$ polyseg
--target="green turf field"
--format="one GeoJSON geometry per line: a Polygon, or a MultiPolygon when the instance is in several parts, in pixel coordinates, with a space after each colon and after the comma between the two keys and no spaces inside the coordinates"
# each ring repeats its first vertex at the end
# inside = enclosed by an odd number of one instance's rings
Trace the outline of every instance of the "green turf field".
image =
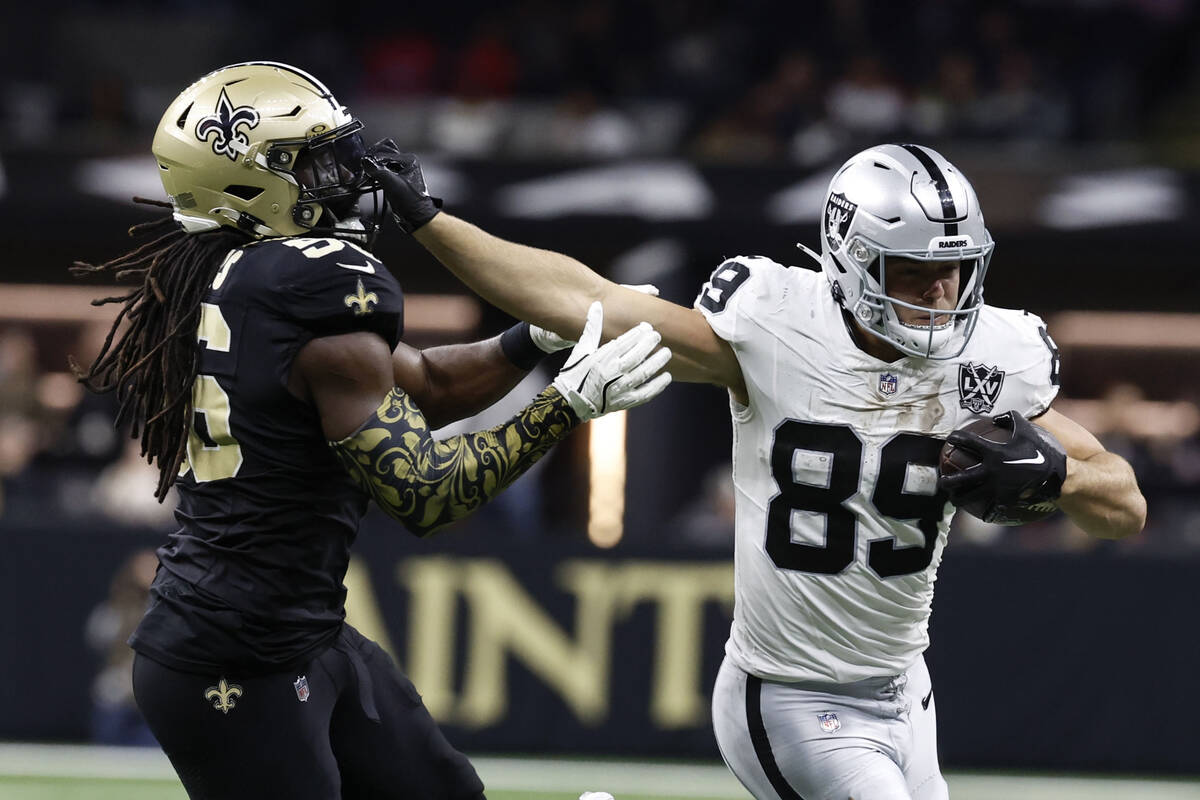
{"type": "MultiPolygon", "coordinates": [[[[112,779],[46,778],[0,778],[0,799],[13,800],[186,800],[187,796],[176,781],[139,781],[112,779]]],[[[491,800],[561,800],[565,797],[574,800],[575,794],[565,795],[561,792],[489,791],[486,796],[491,800]]],[[[654,795],[621,794],[619,800],[660,800],[654,795]]],[[[702,798],[696,800],[726,800],[725,797],[702,798]]]]}
{"type": "MultiPolygon", "coordinates": [[[[574,800],[584,790],[610,791],[619,800],[749,800],[749,796],[722,766],[710,764],[484,757],[472,759],[488,787],[488,800],[574,800]]],[[[9,800],[187,800],[161,752],[134,749],[0,744],[0,799],[9,800]]],[[[1200,800],[1200,780],[1066,776],[1024,776],[951,772],[948,776],[952,800],[1200,800]]]]}
{"type": "MultiPolygon", "coordinates": [[[[73,778],[0,778],[0,799],[13,800],[186,800],[187,796],[176,781],[136,781],[113,779],[92,780],[73,778]]],[[[574,800],[575,794],[565,795],[561,792],[489,791],[487,793],[489,800],[564,800],[574,800]]],[[[621,794],[619,800],[660,800],[652,795],[621,794]]],[[[696,800],[727,800],[723,797],[705,798],[701,797],[696,800]]]]}

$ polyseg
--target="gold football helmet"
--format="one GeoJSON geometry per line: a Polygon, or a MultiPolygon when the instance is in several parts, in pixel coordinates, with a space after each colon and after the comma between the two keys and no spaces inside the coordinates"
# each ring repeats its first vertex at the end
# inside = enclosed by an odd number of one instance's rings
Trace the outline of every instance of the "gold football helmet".
{"type": "Polygon", "coordinates": [[[376,184],[363,174],[360,164],[364,149],[360,133],[363,125],[345,110],[322,83],[300,69],[276,62],[249,62],[227,66],[205,75],[182,92],[167,109],[156,130],[152,150],[158,162],[160,178],[174,208],[174,217],[190,234],[229,225],[257,237],[297,235],[311,231],[323,217],[322,227],[362,230],[362,226],[339,226],[339,220],[356,215],[359,196],[373,191],[376,184]]]}

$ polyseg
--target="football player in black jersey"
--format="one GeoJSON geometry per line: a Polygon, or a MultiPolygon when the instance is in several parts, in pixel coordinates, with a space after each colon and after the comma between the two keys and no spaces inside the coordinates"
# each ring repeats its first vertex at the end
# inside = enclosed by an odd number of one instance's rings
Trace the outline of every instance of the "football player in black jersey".
{"type": "Polygon", "coordinates": [[[98,301],[124,304],[99,356],[80,377],[92,390],[117,392],[120,420],[141,437],[142,453],[161,469],[158,497],[177,485],[179,529],[158,552],[160,564],[145,617],[132,637],[136,701],[192,798],[481,798],[483,787],[469,762],[445,741],[412,685],[378,646],[344,623],[344,578],[356,529],[370,499],[413,532],[422,536],[470,513],[507,486],[583,420],[647,401],[666,387],[669,354],[650,325],[639,325],[601,347],[602,308],[596,303],[563,372],[519,414],[498,428],[435,441],[430,431],[485,408],[510,390],[545,352],[567,344],[523,323],[486,342],[417,351],[401,343],[403,300],[399,284],[369,250],[376,224],[358,216],[359,198],[376,190],[362,168],[361,126],[314,77],[281,63],[253,62],[222,68],[192,84],[167,108],[152,145],[172,214],[134,229],[155,239],[104,266],[77,265],[77,271],[137,280],[131,293],[98,301]]]}

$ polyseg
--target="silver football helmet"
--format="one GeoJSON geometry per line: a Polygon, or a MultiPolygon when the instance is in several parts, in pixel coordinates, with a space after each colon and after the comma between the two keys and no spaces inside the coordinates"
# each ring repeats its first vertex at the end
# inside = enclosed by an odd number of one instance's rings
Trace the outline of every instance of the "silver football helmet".
{"type": "Polygon", "coordinates": [[[826,194],[821,224],[821,263],[836,299],[863,326],[907,355],[946,360],[958,356],[969,341],[984,303],[983,283],[995,243],[986,228],[975,192],[966,178],[940,154],[929,148],[910,144],[889,144],[870,148],[852,157],[836,173],[826,194]],[[927,261],[960,260],[961,264],[959,297],[955,309],[933,310],[887,296],[888,257],[927,261]],[[897,305],[929,314],[926,324],[906,324],[897,316],[897,305]],[[937,317],[947,317],[938,325],[937,317]]]}

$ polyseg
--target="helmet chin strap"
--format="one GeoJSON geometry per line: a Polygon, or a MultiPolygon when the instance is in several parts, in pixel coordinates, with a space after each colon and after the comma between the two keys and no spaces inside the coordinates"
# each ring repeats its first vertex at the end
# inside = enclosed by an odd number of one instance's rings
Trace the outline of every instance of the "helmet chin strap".
{"type": "Polygon", "coordinates": [[[821,267],[823,263],[820,255],[813,250],[802,243],[798,242],[795,245],[800,249],[821,267]]]}
{"type": "Polygon", "coordinates": [[[340,219],[327,205],[321,218],[332,220],[332,225],[314,226],[308,230],[315,234],[323,234],[351,241],[363,245],[370,251],[380,230],[382,220],[387,210],[386,199],[380,202],[380,192],[371,192],[376,213],[372,215],[373,222],[366,221],[359,211],[357,205],[353,206],[353,212],[340,219]]]}
{"type": "Polygon", "coordinates": [[[211,209],[210,213],[221,216],[231,221],[240,230],[260,236],[279,236],[279,233],[255,218],[245,213],[232,208],[219,206],[211,209]]]}

